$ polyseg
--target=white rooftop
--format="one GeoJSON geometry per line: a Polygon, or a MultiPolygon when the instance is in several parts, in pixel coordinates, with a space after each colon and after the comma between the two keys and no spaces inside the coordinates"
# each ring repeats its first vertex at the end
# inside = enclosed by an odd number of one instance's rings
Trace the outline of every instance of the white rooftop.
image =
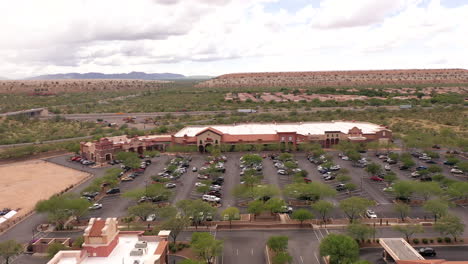
{"type": "Polygon", "coordinates": [[[177,137],[182,137],[186,135],[190,137],[194,137],[198,133],[209,127],[217,130],[225,134],[238,135],[267,134],[275,134],[278,132],[296,132],[303,135],[318,135],[323,134],[327,131],[339,131],[347,134],[349,130],[354,127],[358,127],[365,134],[371,134],[386,128],[379,125],[365,122],[339,121],[331,121],[329,122],[314,122],[292,123],[251,123],[228,125],[196,126],[188,126],[179,131],[174,135],[177,137]]]}
{"type": "MultiPolygon", "coordinates": [[[[141,264],[154,263],[155,252],[159,242],[147,242],[147,249],[146,253],[141,256],[130,256],[130,252],[135,248],[135,244],[139,241],[137,235],[119,235],[119,242],[112,252],[108,257],[89,257],[84,260],[81,264],[109,264],[113,263],[124,264],[134,264],[136,260],[141,264]],[[150,261],[153,260],[153,262],[150,261]]],[[[59,262],[59,264],[74,264],[74,262],[59,262]]]]}

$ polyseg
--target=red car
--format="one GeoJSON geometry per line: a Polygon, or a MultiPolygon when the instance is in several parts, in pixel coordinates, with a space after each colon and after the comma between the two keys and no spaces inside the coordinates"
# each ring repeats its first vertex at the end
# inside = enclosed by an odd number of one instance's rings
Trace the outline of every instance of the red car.
{"type": "Polygon", "coordinates": [[[383,179],[377,176],[372,176],[370,179],[374,181],[383,181],[383,179]]]}
{"type": "Polygon", "coordinates": [[[71,161],[75,161],[79,158],[81,157],[78,156],[74,156],[76,157],[72,157],[71,160],[71,161]]]}
{"type": "Polygon", "coordinates": [[[305,178],[303,179],[305,183],[310,183],[313,181],[309,180],[311,179],[305,178]]]}

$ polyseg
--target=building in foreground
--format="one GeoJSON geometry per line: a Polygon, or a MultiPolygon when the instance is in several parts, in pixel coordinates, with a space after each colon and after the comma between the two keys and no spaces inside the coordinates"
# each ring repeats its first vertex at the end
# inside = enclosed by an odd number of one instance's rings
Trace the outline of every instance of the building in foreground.
{"type": "Polygon", "coordinates": [[[331,121],[327,122],[274,123],[248,123],[228,125],[196,126],[189,126],[184,128],[172,135],[153,135],[130,138],[123,136],[102,138],[98,141],[88,142],[82,142],[80,147],[81,153],[85,158],[101,163],[115,159],[115,154],[121,151],[131,151],[142,153],[146,150],[164,150],[171,145],[187,145],[196,146],[200,152],[204,152],[208,147],[213,146],[233,147],[238,144],[263,145],[279,145],[296,146],[302,144],[312,142],[318,143],[327,148],[337,144],[341,141],[362,142],[378,141],[383,143],[391,140],[393,132],[386,127],[366,122],[346,121],[331,121]]]}
{"type": "Polygon", "coordinates": [[[105,220],[98,218],[91,218],[89,224],[84,233],[84,243],[81,250],[67,250],[59,251],[47,264],[108,264],[112,263],[129,264],[164,264],[168,263],[167,255],[168,247],[168,243],[167,238],[170,231],[161,231],[158,236],[144,236],[142,231],[118,231],[117,218],[108,218],[105,220]]]}

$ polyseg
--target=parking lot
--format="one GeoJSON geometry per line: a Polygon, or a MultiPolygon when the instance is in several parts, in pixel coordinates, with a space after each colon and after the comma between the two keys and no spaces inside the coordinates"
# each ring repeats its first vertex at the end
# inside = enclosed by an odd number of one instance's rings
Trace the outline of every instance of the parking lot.
{"type": "MultiPolygon", "coordinates": [[[[466,260],[466,253],[468,249],[468,246],[440,246],[436,247],[432,247],[435,249],[437,255],[434,257],[425,257],[425,259],[444,259],[448,261],[455,261],[466,260]]],[[[360,250],[360,255],[361,259],[369,261],[370,263],[383,264],[387,263],[382,259],[382,254],[383,248],[366,248],[360,250]]],[[[415,247],[417,249],[421,247],[415,247]]]]}

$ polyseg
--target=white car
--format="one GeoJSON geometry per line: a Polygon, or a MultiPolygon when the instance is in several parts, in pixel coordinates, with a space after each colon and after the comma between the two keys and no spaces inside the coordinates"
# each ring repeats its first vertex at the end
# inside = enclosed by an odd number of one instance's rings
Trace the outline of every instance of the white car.
{"type": "Polygon", "coordinates": [[[330,170],[335,171],[340,170],[341,169],[340,165],[334,165],[330,167],[330,170]]]}
{"type": "Polygon", "coordinates": [[[165,186],[165,188],[175,188],[176,186],[176,184],[174,183],[166,183],[165,186]]]}
{"type": "Polygon", "coordinates": [[[197,187],[202,187],[206,186],[206,184],[198,182],[196,182],[195,185],[197,187]]]}
{"type": "Polygon", "coordinates": [[[393,188],[394,187],[391,186],[383,188],[383,191],[386,192],[393,192],[393,188]]]}
{"type": "Polygon", "coordinates": [[[156,215],[154,214],[150,214],[146,219],[146,221],[151,222],[151,221],[155,221],[156,217],[156,215]]]}
{"type": "Polygon", "coordinates": [[[288,173],[284,170],[281,169],[276,172],[281,175],[285,175],[288,173]]]}
{"type": "Polygon", "coordinates": [[[390,171],[391,169],[390,165],[385,165],[384,168],[386,171],[390,171]]]}
{"type": "Polygon", "coordinates": [[[220,191],[221,190],[221,186],[219,185],[211,185],[210,188],[210,190],[215,191],[220,191]]]}
{"type": "Polygon", "coordinates": [[[221,198],[217,197],[213,195],[203,195],[202,198],[203,201],[214,202],[219,203],[221,202],[221,198]]]}
{"type": "Polygon", "coordinates": [[[373,219],[377,218],[377,217],[376,213],[372,210],[367,210],[366,212],[366,216],[369,218],[373,219]]]}
{"type": "Polygon", "coordinates": [[[198,179],[208,179],[208,176],[199,174],[197,176],[198,179]]]}
{"type": "Polygon", "coordinates": [[[347,161],[349,160],[349,157],[347,156],[342,156],[341,159],[347,161]]]}
{"type": "Polygon", "coordinates": [[[90,210],[97,210],[102,208],[102,204],[96,203],[89,207],[90,210]]]}
{"type": "Polygon", "coordinates": [[[415,171],[411,173],[411,177],[415,178],[420,176],[420,173],[417,171],[415,171]]]}
{"type": "Polygon", "coordinates": [[[192,172],[196,172],[197,171],[197,167],[193,167],[192,170],[192,172]]]}
{"type": "Polygon", "coordinates": [[[463,174],[463,171],[462,170],[453,168],[453,169],[450,170],[451,173],[458,174],[463,174]]]}

